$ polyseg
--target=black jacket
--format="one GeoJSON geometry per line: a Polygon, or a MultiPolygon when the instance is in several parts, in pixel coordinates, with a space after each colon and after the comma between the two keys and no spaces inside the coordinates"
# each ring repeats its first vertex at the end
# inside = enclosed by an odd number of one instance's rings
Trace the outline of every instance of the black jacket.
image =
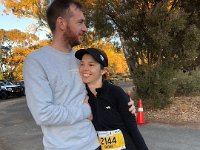
{"type": "Polygon", "coordinates": [[[93,115],[93,119],[92,121],[96,130],[99,131],[113,130],[117,129],[121,129],[123,133],[127,150],[148,150],[144,140],[137,127],[135,116],[131,114],[128,110],[129,109],[128,105],[129,99],[128,95],[123,91],[123,89],[110,83],[107,81],[103,81],[103,85],[102,88],[100,88],[96,89],[97,93],[96,98],[93,94],[89,89],[87,86],[87,88],[89,99],[89,103],[91,107],[93,115]]]}

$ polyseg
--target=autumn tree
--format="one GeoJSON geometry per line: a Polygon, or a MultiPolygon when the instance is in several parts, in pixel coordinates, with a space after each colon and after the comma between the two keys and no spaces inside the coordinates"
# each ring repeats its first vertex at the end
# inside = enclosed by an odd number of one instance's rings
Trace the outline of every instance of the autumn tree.
{"type": "MultiPolygon", "coordinates": [[[[48,0],[22,0],[18,1],[14,0],[4,0],[3,3],[6,9],[4,10],[4,14],[7,14],[11,12],[11,13],[17,17],[25,17],[35,19],[37,22],[37,26],[34,28],[37,30],[43,30],[43,31],[48,28],[48,26],[46,20],[46,9],[48,5],[48,0]]],[[[50,32],[47,32],[47,36],[49,33],[50,32]]]]}
{"type": "MultiPolygon", "coordinates": [[[[14,34],[15,31],[2,31],[0,34],[4,32],[4,38],[0,41],[7,46],[2,46],[1,49],[3,53],[1,59],[2,57],[1,65],[4,75],[7,79],[22,79],[22,64],[24,60],[25,57],[32,51],[42,46],[47,44],[49,41],[39,41],[38,37],[34,35],[34,33],[40,30],[46,31],[47,36],[51,38],[51,35],[48,29],[48,28],[45,15],[47,4],[48,6],[48,1],[42,0],[22,0],[18,1],[12,0],[4,0],[3,3],[6,9],[4,11],[4,15],[5,15],[11,12],[11,13],[17,17],[25,17],[35,19],[37,22],[36,26],[35,26],[33,34],[26,33],[20,32],[21,31],[16,31],[17,34],[14,34]],[[15,35],[7,37],[7,33],[15,35]],[[19,37],[17,37],[18,33],[19,37]]],[[[32,28],[31,31],[33,30],[32,28]]]]}
{"type": "Polygon", "coordinates": [[[10,79],[12,80],[16,79],[17,80],[21,80],[22,78],[22,65],[25,58],[29,53],[39,47],[40,47],[41,43],[38,41],[39,39],[38,37],[32,34],[25,33],[18,30],[9,30],[11,31],[0,30],[1,41],[1,48],[0,46],[1,53],[0,57],[1,61],[1,71],[6,79],[10,79]]]}

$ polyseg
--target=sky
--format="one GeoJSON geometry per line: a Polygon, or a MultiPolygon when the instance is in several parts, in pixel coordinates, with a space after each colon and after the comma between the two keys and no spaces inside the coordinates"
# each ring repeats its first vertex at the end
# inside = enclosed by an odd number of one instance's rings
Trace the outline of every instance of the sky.
{"type": "MultiPolygon", "coordinates": [[[[17,29],[23,32],[27,32],[30,28],[31,25],[37,24],[37,21],[33,19],[27,18],[18,18],[15,16],[11,14],[7,15],[3,14],[3,11],[4,7],[1,3],[0,5],[0,29],[3,29],[7,31],[8,30],[17,29]]],[[[36,35],[41,39],[45,39],[45,34],[41,32],[36,33],[36,35]]]]}

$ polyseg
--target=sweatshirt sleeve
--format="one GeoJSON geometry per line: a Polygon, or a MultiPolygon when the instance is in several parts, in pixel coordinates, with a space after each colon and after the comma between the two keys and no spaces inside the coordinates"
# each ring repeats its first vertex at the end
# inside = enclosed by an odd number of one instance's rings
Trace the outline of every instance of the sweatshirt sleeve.
{"type": "MultiPolygon", "coordinates": [[[[33,117],[38,125],[69,125],[77,122],[84,119],[88,118],[91,112],[90,107],[88,104],[73,105],[66,105],[54,104],[54,100],[52,91],[46,75],[45,72],[42,67],[37,61],[32,58],[28,57],[25,61],[23,65],[23,76],[25,84],[25,88],[27,104],[30,110],[33,117]]],[[[60,89],[63,90],[65,89],[60,89]]],[[[84,100],[79,100],[82,101],[84,100]]]]}
{"type": "Polygon", "coordinates": [[[119,87],[115,87],[117,88],[115,93],[117,101],[120,114],[123,119],[124,122],[128,132],[130,135],[132,139],[136,145],[138,149],[139,150],[148,150],[148,149],[142,136],[137,126],[136,121],[135,115],[133,115],[129,112],[128,108],[129,109],[128,103],[129,101],[129,96],[119,87]]]}

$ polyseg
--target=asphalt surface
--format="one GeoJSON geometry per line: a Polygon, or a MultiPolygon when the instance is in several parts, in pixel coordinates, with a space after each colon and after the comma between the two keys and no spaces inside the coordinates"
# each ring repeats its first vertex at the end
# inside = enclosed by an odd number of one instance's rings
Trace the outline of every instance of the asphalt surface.
{"type": "MultiPolygon", "coordinates": [[[[42,134],[40,129],[35,123],[27,107],[25,97],[20,97],[22,98],[11,99],[4,101],[0,101],[0,150],[43,150],[42,141],[42,134]]],[[[200,129],[194,129],[177,126],[173,126],[165,124],[148,123],[142,126],[138,126],[150,150],[200,150],[200,129]]]]}

